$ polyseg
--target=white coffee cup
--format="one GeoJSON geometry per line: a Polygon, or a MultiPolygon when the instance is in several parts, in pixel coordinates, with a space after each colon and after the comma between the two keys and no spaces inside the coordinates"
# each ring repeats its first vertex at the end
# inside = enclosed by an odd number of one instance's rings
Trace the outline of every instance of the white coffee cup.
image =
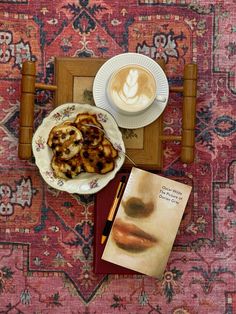
{"type": "MultiPolygon", "coordinates": [[[[120,68],[113,73],[109,78],[106,91],[108,99],[110,103],[116,111],[128,115],[134,115],[144,111],[152,104],[157,97],[157,90],[156,81],[152,73],[146,68],[142,66],[134,64],[130,64],[120,68]]],[[[162,99],[159,101],[166,101],[162,99]]]]}

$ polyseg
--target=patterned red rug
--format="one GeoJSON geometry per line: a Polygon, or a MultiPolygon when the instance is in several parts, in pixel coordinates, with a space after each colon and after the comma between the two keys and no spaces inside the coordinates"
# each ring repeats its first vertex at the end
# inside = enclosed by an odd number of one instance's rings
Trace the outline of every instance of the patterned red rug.
{"type": "MultiPolygon", "coordinates": [[[[118,1],[96,0],[56,0],[52,1],[18,0],[0,0],[0,135],[2,140],[0,146],[0,313],[160,313],[188,314],[205,313],[236,313],[236,263],[235,259],[236,227],[236,142],[235,138],[236,124],[236,34],[236,1],[216,1],[200,0],[196,1],[176,0],[171,1],[145,0],[118,1]],[[168,146],[165,151],[166,159],[164,175],[184,178],[193,185],[193,192],[162,282],[145,276],[95,275],[92,270],[93,256],[93,223],[94,213],[93,196],[74,196],[51,189],[43,182],[33,161],[20,161],[17,156],[21,67],[24,60],[29,59],[36,60],[38,77],[42,82],[53,83],[53,56],[110,57],[126,51],[142,53],[154,59],[162,57],[166,60],[167,72],[171,83],[180,83],[184,63],[192,61],[197,62],[199,69],[196,138],[196,163],[187,167],[176,157],[177,145],[168,146]]],[[[38,91],[36,101],[36,127],[52,107],[52,94],[38,91]]],[[[165,116],[166,127],[171,132],[177,128],[175,121],[179,119],[180,105],[179,99],[171,96],[169,107],[165,116]]]]}

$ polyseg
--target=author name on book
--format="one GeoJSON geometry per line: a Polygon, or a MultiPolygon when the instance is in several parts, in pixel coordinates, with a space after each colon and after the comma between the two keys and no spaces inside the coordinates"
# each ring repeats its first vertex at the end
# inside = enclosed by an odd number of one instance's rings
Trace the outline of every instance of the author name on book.
{"type": "Polygon", "coordinates": [[[167,186],[162,186],[160,190],[159,197],[161,199],[163,199],[173,204],[179,205],[182,200],[183,200],[183,196],[182,192],[175,189],[166,187],[167,186]]]}

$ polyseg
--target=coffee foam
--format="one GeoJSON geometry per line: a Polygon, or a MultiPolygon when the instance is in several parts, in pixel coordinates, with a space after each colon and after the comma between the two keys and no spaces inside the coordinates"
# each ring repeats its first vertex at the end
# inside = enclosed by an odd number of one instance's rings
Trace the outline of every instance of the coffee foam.
{"type": "Polygon", "coordinates": [[[110,81],[108,88],[108,95],[111,100],[115,106],[119,109],[123,110],[127,112],[136,112],[144,110],[149,104],[153,102],[156,94],[156,85],[155,80],[151,73],[145,69],[139,66],[134,65],[132,66],[127,66],[122,68],[113,75],[110,81]]]}

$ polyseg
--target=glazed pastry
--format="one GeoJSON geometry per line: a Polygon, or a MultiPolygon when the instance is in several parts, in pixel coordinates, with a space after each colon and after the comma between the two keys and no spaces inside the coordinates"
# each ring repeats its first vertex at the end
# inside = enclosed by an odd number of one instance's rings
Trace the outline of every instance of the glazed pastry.
{"type": "Polygon", "coordinates": [[[118,151],[114,147],[110,141],[105,136],[105,131],[103,131],[103,127],[98,121],[96,115],[91,115],[87,113],[82,114],[77,114],[75,121],[67,121],[53,128],[49,135],[47,143],[54,153],[51,162],[51,166],[56,177],[67,179],[73,179],[80,173],[84,171],[90,173],[106,174],[114,169],[115,165],[115,159],[118,155],[118,151]]]}
{"type": "Polygon", "coordinates": [[[116,158],[118,156],[118,152],[117,149],[115,149],[111,142],[106,138],[104,138],[101,144],[102,149],[106,157],[107,156],[108,156],[112,158],[116,158]]]}
{"type": "Polygon", "coordinates": [[[96,115],[92,115],[85,113],[83,114],[78,114],[74,122],[76,126],[82,133],[84,140],[84,145],[95,147],[100,144],[104,137],[104,132],[99,129],[103,129],[103,127],[97,120],[96,115]]]}
{"type": "Polygon", "coordinates": [[[80,153],[83,166],[86,172],[104,174],[113,170],[115,165],[114,159],[110,155],[106,157],[104,152],[101,148],[82,148],[80,153]]]}
{"type": "Polygon", "coordinates": [[[60,178],[67,179],[72,179],[76,177],[79,173],[83,171],[83,166],[81,160],[80,155],[77,155],[75,156],[69,160],[62,160],[59,158],[55,156],[54,155],[51,162],[51,166],[54,172],[55,176],[60,178]]]}
{"type": "Polygon", "coordinates": [[[62,124],[53,128],[50,133],[49,136],[47,144],[52,148],[54,154],[58,157],[63,160],[68,160],[75,156],[80,150],[82,146],[82,139],[83,141],[82,133],[75,126],[71,125],[71,123],[66,122],[62,124]]]}

